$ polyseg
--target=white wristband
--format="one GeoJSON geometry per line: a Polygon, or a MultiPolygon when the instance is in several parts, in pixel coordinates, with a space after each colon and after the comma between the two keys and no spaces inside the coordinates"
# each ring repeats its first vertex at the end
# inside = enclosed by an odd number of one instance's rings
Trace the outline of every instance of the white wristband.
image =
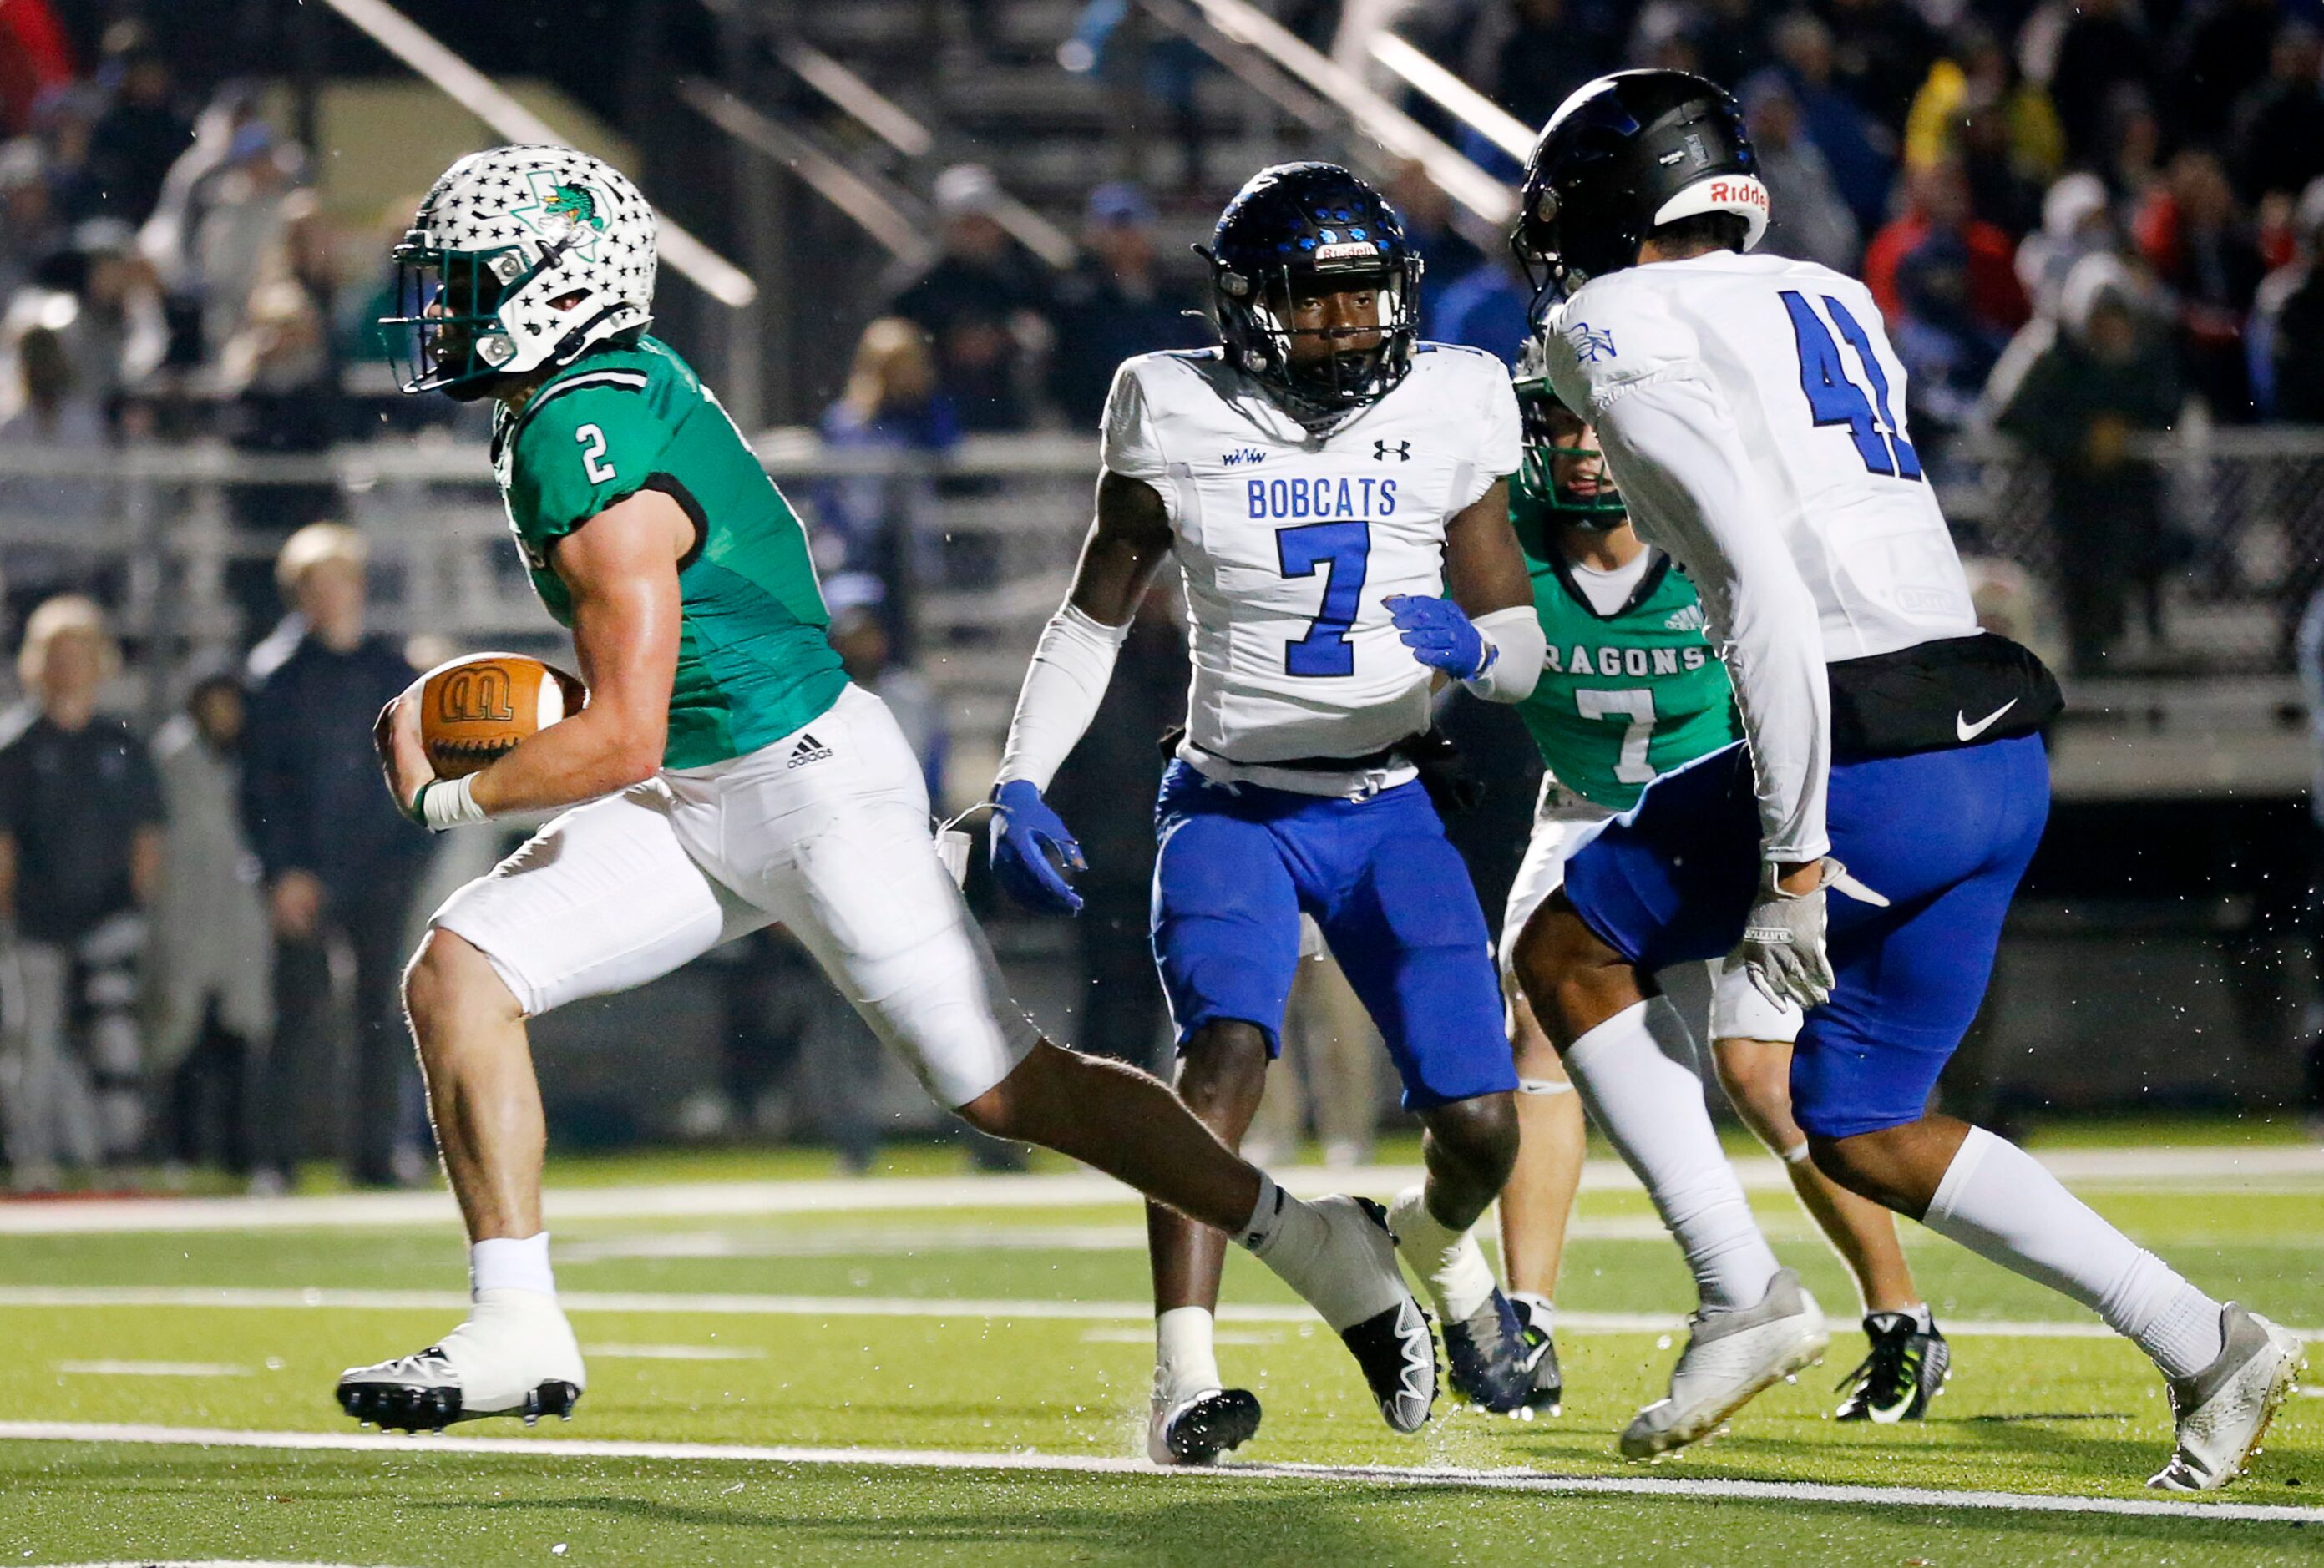
{"type": "Polygon", "coordinates": [[[422,824],[431,832],[442,832],[453,826],[488,821],[488,815],[474,801],[472,774],[455,780],[434,779],[422,787],[416,803],[422,824]]]}
{"type": "Polygon", "coordinates": [[[1546,638],[1536,610],[1530,605],[1507,608],[1473,618],[1473,623],[1488,647],[1487,665],[1463,683],[1472,694],[1489,702],[1516,703],[1531,695],[1545,662],[1546,638]]]}

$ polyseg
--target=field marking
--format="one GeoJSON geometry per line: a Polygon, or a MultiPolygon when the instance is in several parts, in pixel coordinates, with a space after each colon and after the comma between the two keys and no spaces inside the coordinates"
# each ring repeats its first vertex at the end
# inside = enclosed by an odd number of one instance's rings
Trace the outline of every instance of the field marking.
{"type": "Polygon", "coordinates": [[[254,1374],[254,1367],[226,1363],[113,1360],[88,1360],[55,1361],[54,1370],[62,1374],[149,1377],[204,1378],[247,1377],[254,1374]]]}
{"type": "MultiPolygon", "coordinates": [[[[913,1209],[1025,1209],[1107,1204],[1132,1200],[1123,1185],[1093,1172],[1076,1173],[740,1181],[553,1188],[544,1196],[551,1221],[862,1213],[913,1209]]],[[[448,1193],[433,1191],[279,1197],[45,1199],[0,1202],[0,1235],[406,1226],[456,1222],[457,1214],[448,1193]]],[[[2324,1145],[2270,1145],[2256,1147],[2038,1150],[2043,1163],[2070,1185],[2190,1193],[2207,1190],[2247,1192],[2263,1184],[2292,1180],[2324,1183],[2324,1145]]],[[[1422,1178],[1419,1166],[1373,1166],[1342,1169],[1297,1166],[1277,1173],[1286,1189],[1303,1197],[1341,1192],[1387,1197],[1422,1178]]],[[[1771,1157],[1747,1156],[1733,1162],[1747,1191],[1789,1191],[1787,1169],[1771,1157]]],[[[1584,1164],[1582,1191],[1637,1190],[1637,1182],[1618,1161],[1600,1158],[1584,1164]]]]}
{"type": "MultiPolygon", "coordinates": [[[[1146,1252],[1149,1233],[1143,1223],[1114,1225],[900,1227],[882,1226],[865,1231],[831,1229],[805,1234],[747,1231],[650,1231],[583,1237],[556,1244],[556,1262],[560,1266],[631,1260],[727,1260],[795,1259],[834,1257],[917,1257],[943,1252],[1034,1250],[1075,1252],[1146,1252]]],[[[1665,1241],[1669,1233],[1655,1215],[1640,1215],[1572,1219],[1564,1233],[1568,1241],[1665,1241]]],[[[1780,1218],[1761,1227],[1778,1240],[1819,1237],[1803,1218],[1793,1225],[1780,1218]]]]}
{"type": "MultiPolygon", "coordinates": [[[[558,1303],[571,1314],[598,1313],[848,1317],[1042,1319],[1150,1324],[1154,1311],[1149,1303],[1035,1299],[560,1291],[558,1303]]],[[[326,1309],[466,1311],[471,1299],[464,1291],[433,1290],[143,1287],[0,1287],[0,1308],[203,1307],[239,1310],[326,1309]]],[[[1949,1337],[2108,1339],[2119,1336],[2097,1321],[1948,1320],[1942,1325],[1949,1337]]],[[[1684,1330],[1685,1315],[1676,1313],[1558,1312],[1556,1330],[1577,1334],[1665,1333],[1684,1330]]],[[[1222,1303],[1216,1313],[1220,1323],[1314,1324],[1312,1309],[1296,1305],[1222,1303]]],[[[2292,1327],[2287,1331],[2310,1342],[2324,1342],[2324,1327],[2292,1327]]]]}
{"type": "Polygon", "coordinates": [[[124,1424],[0,1422],[0,1441],[365,1453],[389,1451],[545,1458],[749,1462],[875,1468],[1144,1475],[1179,1484],[1234,1484],[1256,1480],[1320,1480],[1556,1494],[1704,1498],[1778,1502],[2226,1520],[2324,1526],[2324,1507],[2193,1501],[2181,1499],[2124,1499],[1869,1485],[1633,1476],[1582,1477],[1524,1470],[1422,1466],[1228,1463],[1207,1471],[1161,1470],[1142,1460],[1014,1450],[991,1453],[548,1438],[494,1438],[193,1428],[124,1424]]]}
{"type": "Polygon", "coordinates": [[[581,1347],[586,1357],[602,1359],[691,1361],[761,1360],[768,1354],[763,1349],[752,1347],[728,1347],[692,1344],[650,1344],[594,1343],[581,1347]]]}

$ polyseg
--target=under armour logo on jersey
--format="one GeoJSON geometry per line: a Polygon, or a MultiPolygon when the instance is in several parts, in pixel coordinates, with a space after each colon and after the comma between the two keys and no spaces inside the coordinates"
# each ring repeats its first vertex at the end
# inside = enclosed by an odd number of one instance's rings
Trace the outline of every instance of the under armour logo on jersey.
{"type": "Polygon", "coordinates": [[[794,769],[829,759],[835,754],[832,749],[820,742],[810,733],[802,734],[798,743],[794,749],[787,763],[787,769],[794,769]]]}
{"type": "Polygon", "coordinates": [[[1374,442],[1376,461],[1386,461],[1392,456],[1399,461],[1408,461],[1411,457],[1411,441],[1406,440],[1392,443],[1384,439],[1378,439],[1374,442]]]}
{"type": "Polygon", "coordinates": [[[1587,364],[1610,359],[1617,355],[1610,330],[1594,330],[1585,323],[1577,323],[1565,332],[1579,361],[1587,364]]]}
{"type": "Polygon", "coordinates": [[[1264,453],[1256,448],[1241,447],[1226,453],[1221,460],[1229,466],[1257,464],[1264,460],[1264,453]]]}

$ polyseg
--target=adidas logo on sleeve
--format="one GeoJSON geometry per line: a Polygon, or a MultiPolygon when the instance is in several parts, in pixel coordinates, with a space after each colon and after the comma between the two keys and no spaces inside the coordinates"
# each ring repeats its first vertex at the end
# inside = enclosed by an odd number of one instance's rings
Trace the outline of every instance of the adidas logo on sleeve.
{"type": "Polygon", "coordinates": [[[811,733],[803,733],[787,761],[787,769],[794,769],[827,760],[835,754],[832,749],[819,742],[811,733]]]}

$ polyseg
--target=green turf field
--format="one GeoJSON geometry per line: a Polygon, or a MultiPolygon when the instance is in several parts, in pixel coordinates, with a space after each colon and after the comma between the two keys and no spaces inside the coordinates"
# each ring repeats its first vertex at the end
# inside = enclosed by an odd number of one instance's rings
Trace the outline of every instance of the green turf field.
{"type": "MultiPolygon", "coordinates": [[[[1840,1269],[1764,1167],[1753,1195],[1779,1247],[1840,1322],[1828,1366],[1758,1400],[1721,1440],[1652,1468],[1620,1462],[1613,1436],[1666,1375],[1686,1278],[1637,1190],[1608,1183],[1585,1191],[1559,1303],[1570,1397],[1562,1416],[1519,1422],[1441,1404],[1424,1435],[1401,1440],[1381,1427],[1343,1351],[1249,1259],[1231,1262],[1221,1360],[1268,1407],[1241,1474],[1157,1475],[1138,1464],[1149,1354],[1139,1212],[1072,1177],[945,1185],[944,1156],[912,1158],[903,1183],[670,1186],[777,1175],[730,1160],[642,1162],[567,1183],[550,1204],[560,1284],[590,1360],[591,1386],[572,1424],[466,1423],[447,1441],[360,1434],[329,1399],[339,1368],[417,1349],[456,1322],[466,1280],[456,1228],[399,1201],[209,1211],[198,1204],[0,1206],[0,1564],[210,1559],[446,1564],[973,1560],[1174,1563],[1854,1563],[2324,1562],[2324,1398],[2296,1395],[2246,1481],[2178,1515],[2069,1512],[2073,1499],[2135,1500],[2169,1445],[2165,1402],[2144,1360],[2064,1302],[1907,1227],[1915,1269],[1956,1345],[1956,1378],[1927,1424],[1878,1429],[1830,1422],[1831,1384],[1862,1351],[1840,1269]]],[[[2199,1281],[2298,1327],[2324,1325],[2324,1159],[2277,1140],[2162,1149],[2151,1130],[2122,1148],[2082,1151],[2077,1189],[2199,1281]]]]}

